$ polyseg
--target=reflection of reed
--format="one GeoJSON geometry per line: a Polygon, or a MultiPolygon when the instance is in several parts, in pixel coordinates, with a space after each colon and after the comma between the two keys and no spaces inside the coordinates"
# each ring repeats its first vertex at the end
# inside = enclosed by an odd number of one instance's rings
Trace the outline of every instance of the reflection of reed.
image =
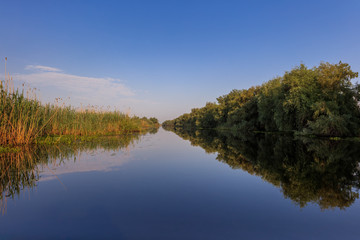
{"type": "Polygon", "coordinates": [[[114,151],[119,151],[125,148],[126,154],[129,154],[132,145],[138,141],[139,141],[142,135],[138,134],[129,134],[126,135],[106,137],[102,137],[90,142],[84,142],[72,145],[43,145],[23,148],[22,151],[7,153],[0,153],[0,208],[3,215],[6,211],[6,207],[8,198],[13,198],[21,193],[25,189],[30,190],[35,187],[40,178],[39,174],[44,167],[48,169],[60,182],[64,186],[61,181],[49,167],[50,166],[54,167],[64,165],[72,159],[74,162],[79,159],[84,152],[99,151],[103,151],[107,152],[114,151]]]}
{"type": "Polygon", "coordinates": [[[241,135],[237,136],[228,132],[204,131],[186,131],[178,129],[174,132],[184,139],[190,141],[192,145],[203,147],[207,153],[218,153],[217,160],[225,163],[235,169],[241,169],[253,175],[256,175],[276,186],[280,188],[285,198],[288,198],[301,207],[305,206],[309,203],[314,203],[319,205],[321,209],[328,209],[337,208],[344,209],[352,205],[359,196],[358,190],[360,187],[360,173],[358,166],[360,159],[360,143],[347,141],[332,141],[321,139],[311,139],[307,138],[295,139],[291,136],[269,135],[241,135]]]}
{"type": "Polygon", "coordinates": [[[0,153],[0,169],[1,173],[0,182],[0,188],[1,194],[0,196],[2,213],[5,213],[6,208],[7,198],[12,198],[16,195],[20,194],[21,191],[25,189],[29,189],[33,188],[36,184],[36,182],[39,178],[39,174],[37,168],[38,161],[34,155],[30,153],[29,149],[24,149],[24,151],[13,153],[0,153]]]}

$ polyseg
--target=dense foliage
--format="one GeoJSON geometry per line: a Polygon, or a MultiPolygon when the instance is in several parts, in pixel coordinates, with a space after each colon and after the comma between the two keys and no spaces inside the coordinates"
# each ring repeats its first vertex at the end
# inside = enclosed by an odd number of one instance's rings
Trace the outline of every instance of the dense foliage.
{"type": "Polygon", "coordinates": [[[336,64],[322,63],[318,66],[310,69],[303,65],[295,68],[283,75],[258,86],[242,90],[233,90],[228,94],[217,98],[217,103],[207,103],[205,107],[192,109],[190,113],[184,114],[173,120],[166,121],[162,124],[167,127],[193,129],[220,128],[229,128],[235,131],[296,131],[301,133],[328,136],[358,136],[360,131],[360,110],[359,106],[360,94],[360,84],[352,84],[351,80],[358,77],[358,73],[352,71],[348,64],[340,62],[336,64]]]}

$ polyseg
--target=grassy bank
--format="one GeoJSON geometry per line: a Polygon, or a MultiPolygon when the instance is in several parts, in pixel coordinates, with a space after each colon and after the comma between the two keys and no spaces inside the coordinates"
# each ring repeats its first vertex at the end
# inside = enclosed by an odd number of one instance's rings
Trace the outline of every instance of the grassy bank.
{"type": "Polygon", "coordinates": [[[20,90],[15,88],[11,78],[7,77],[5,81],[1,81],[0,86],[0,146],[14,146],[25,145],[35,143],[37,139],[49,136],[60,136],[64,135],[81,136],[93,136],[98,135],[121,134],[135,132],[141,132],[151,128],[155,128],[159,125],[156,118],[141,118],[134,116],[130,116],[118,111],[105,111],[93,109],[83,109],[79,110],[69,106],[65,106],[59,103],[43,105],[37,98],[35,93],[30,89],[20,90]]]}

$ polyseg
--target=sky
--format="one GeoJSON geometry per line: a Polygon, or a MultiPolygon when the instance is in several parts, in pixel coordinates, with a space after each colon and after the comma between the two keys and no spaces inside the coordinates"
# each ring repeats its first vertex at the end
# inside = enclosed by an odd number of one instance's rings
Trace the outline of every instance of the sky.
{"type": "Polygon", "coordinates": [[[208,102],[215,102],[217,97],[227,94],[233,89],[242,89],[261,84],[303,63],[310,68],[324,62],[336,63],[340,61],[349,63],[354,71],[360,72],[360,0],[267,1],[255,0],[250,1],[176,0],[83,1],[77,0],[32,1],[2,0],[1,4],[0,39],[0,79],[4,79],[5,56],[8,58],[7,69],[17,84],[25,83],[28,87],[37,88],[37,94],[43,102],[54,102],[56,98],[62,98],[65,104],[75,106],[95,106],[99,108],[115,109],[140,116],[156,117],[161,121],[174,118],[196,107],[202,107],[208,102]]]}

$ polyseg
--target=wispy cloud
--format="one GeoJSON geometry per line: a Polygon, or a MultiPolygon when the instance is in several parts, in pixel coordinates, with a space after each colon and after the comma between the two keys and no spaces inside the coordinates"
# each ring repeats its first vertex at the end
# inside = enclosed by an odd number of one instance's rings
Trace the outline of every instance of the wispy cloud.
{"type": "Polygon", "coordinates": [[[40,71],[53,72],[60,72],[61,70],[57,68],[47,66],[37,65],[27,65],[25,68],[25,70],[36,70],[40,71]]]}
{"type": "Polygon", "coordinates": [[[57,89],[69,92],[85,99],[102,98],[107,98],[105,99],[127,96],[127,97],[135,95],[133,91],[122,83],[121,80],[112,78],[100,78],[76,75],[65,73],[61,70],[57,68],[37,65],[38,66],[29,65],[24,68],[31,71],[29,74],[20,74],[16,76],[20,81],[24,81],[39,88],[43,86],[57,88],[57,89]]]}
{"type": "Polygon", "coordinates": [[[122,80],[115,78],[83,76],[66,73],[66,71],[53,67],[38,65],[29,65],[25,67],[26,72],[21,74],[15,74],[14,77],[18,84],[26,83],[31,87],[39,90],[38,97],[45,102],[54,102],[55,98],[62,98],[65,104],[69,104],[74,107],[94,105],[95,106],[120,110],[125,111],[131,110],[131,114],[139,116],[157,116],[161,103],[148,98],[149,94],[139,88],[136,92],[128,86],[122,80]]]}

